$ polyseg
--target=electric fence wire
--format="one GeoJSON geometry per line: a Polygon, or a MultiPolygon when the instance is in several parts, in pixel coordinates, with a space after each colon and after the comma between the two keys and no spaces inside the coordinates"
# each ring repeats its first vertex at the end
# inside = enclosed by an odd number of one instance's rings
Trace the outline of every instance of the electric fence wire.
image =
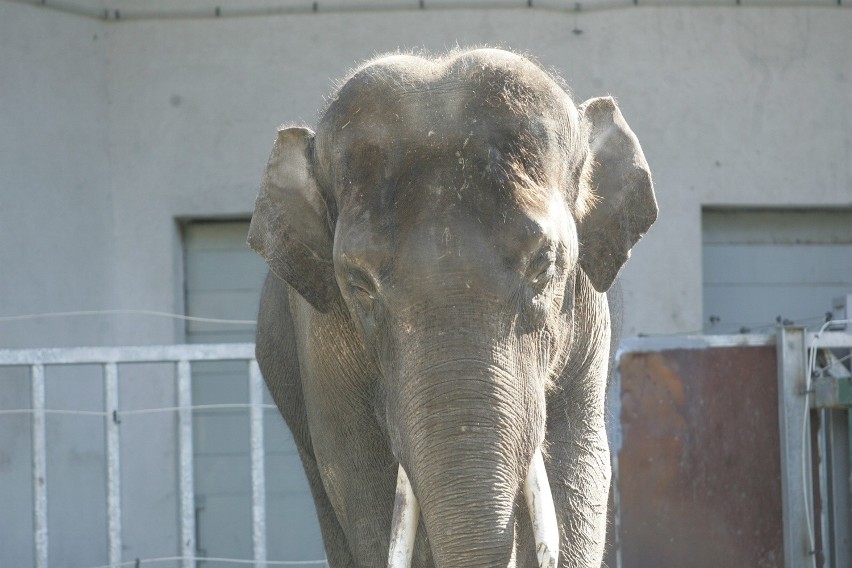
{"type": "MultiPolygon", "coordinates": [[[[823,315],[806,317],[794,320],[788,320],[780,317],[771,322],[725,322],[723,325],[727,327],[737,328],[727,333],[731,335],[741,335],[751,333],[756,333],[761,330],[769,330],[784,325],[804,326],[808,328],[814,327],[818,324],[823,323],[837,323],[837,319],[826,322],[827,315],[823,315]]],[[[712,331],[715,334],[720,334],[724,332],[720,331],[714,331],[715,324],[698,329],[687,331],[667,333],[638,333],[638,337],[682,337],[708,334],[712,331]]]]}
{"type": "MultiPolygon", "coordinates": [[[[48,415],[71,415],[104,417],[111,416],[117,420],[127,416],[153,414],[167,412],[175,412],[185,409],[181,407],[159,407],[153,408],[130,410],[119,410],[114,412],[61,409],[46,409],[38,411],[48,415]]],[[[277,406],[270,404],[253,405],[248,403],[222,403],[220,404],[192,405],[186,408],[193,410],[222,410],[249,409],[255,407],[267,410],[277,410],[277,406]]],[[[31,414],[37,411],[30,409],[6,409],[0,411],[0,415],[31,414]]]]}
{"type": "Polygon", "coordinates": [[[70,311],[51,312],[4,316],[0,316],[0,323],[7,322],[44,319],[112,315],[138,315],[167,318],[200,323],[231,324],[236,325],[256,325],[256,320],[249,320],[216,318],[200,317],[153,310],[131,309],[110,309],[106,310],[92,310],[70,311]]]}
{"type": "MultiPolygon", "coordinates": [[[[110,315],[137,315],[169,318],[186,321],[209,323],[243,325],[256,325],[256,320],[227,319],[190,316],[167,312],[137,309],[111,309],[107,310],[86,310],[38,313],[7,316],[0,316],[0,323],[6,322],[23,321],[47,318],[65,318],[110,315]]],[[[44,414],[63,415],[94,416],[101,417],[111,415],[117,419],[123,416],[179,411],[181,407],[163,407],[142,409],[117,411],[113,413],[102,411],[94,411],[59,409],[43,409],[44,414]]],[[[252,404],[209,404],[191,406],[191,410],[218,410],[252,408],[252,404]]],[[[2,409],[0,415],[31,414],[36,411],[30,409],[2,409]]],[[[275,405],[264,404],[259,407],[265,409],[278,409],[275,405]]]]}
{"type": "MultiPolygon", "coordinates": [[[[34,5],[44,9],[53,10],[105,21],[198,19],[209,19],[331,13],[365,13],[381,11],[404,11],[409,12],[424,11],[476,9],[515,9],[534,10],[556,13],[586,13],[610,10],[623,10],[637,7],[684,6],[696,7],[739,6],[741,0],[697,0],[689,1],[635,0],[628,2],[604,1],[568,2],[533,0],[518,0],[514,2],[478,0],[474,1],[438,2],[427,0],[386,0],[378,2],[368,0],[284,2],[278,1],[240,2],[223,2],[216,6],[185,7],[178,2],[163,6],[161,1],[153,7],[116,7],[83,0],[4,0],[9,2],[34,5]]],[[[811,7],[814,2],[806,0],[765,0],[761,5],[786,7],[795,6],[811,7]]],[[[849,3],[844,0],[837,0],[837,7],[844,7],[849,3]]]]}
{"type": "Polygon", "coordinates": [[[134,567],[149,564],[172,562],[214,562],[221,563],[242,564],[258,566],[327,566],[327,560],[301,560],[285,561],[267,560],[263,561],[243,559],[216,557],[200,557],[172,556],[170,557],[165,557],[141,559],[140,558],[115,564],[110,564],[90,567],[93,568],[113,568],[126,566],[130,566],[134,567]]]}
{"type": "MultiPolygon", "coordinates": [[[[167,318],[191,322],[245,326],[253,326],[257,324],[256,320],[217,318],[194,316],[161,311],[138,309],[109,309],[105,310],[88,310],[64,311],[0,316],[0,323],[31,320],[116,315],[134,315],[167,318]]],[[[821,322],[826,322],[826,315],[819,315],[793,320],[783,319],[779,316],[775,321],[767,322],[724,322],[724,326],[738,328],[738,332],[732,330],[731,334],[741,334],[755,332],[759,330],[776,328],[780,325],[805,325],[809,328],[821,322]]],[[[714,329],[715,323],[709,326],[689,331],[666,333],[639,333],[639,337],[672,337],[705,334],[714,329]]]]}

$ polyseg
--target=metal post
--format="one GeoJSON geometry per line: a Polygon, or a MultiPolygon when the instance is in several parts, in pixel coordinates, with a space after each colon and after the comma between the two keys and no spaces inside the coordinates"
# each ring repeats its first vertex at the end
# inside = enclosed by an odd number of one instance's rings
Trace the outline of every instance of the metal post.
{"type": "Polygon", "coordinates": [[[118,374],[117,363],[104,364],[105,405],[107,413],[105,420],[107,461],[107,497],[109,562],[111,567],[118,567],[122,559],[121,497],[120,478],[120,444],[118,406],[119,408],[118,374]]]}
{"type": "Polygon", "coordinates": [[[827,492],[823,501],[823,505],[830,517],[828,534],[824,538],[830,551],[830,563],[826,561],[826,567],[839,568],[850,566],[850,529],[849,471],[849,439],[848,435],[849,411],[838,409],[826,409],[822,411],[828,416],[823,426],[827,449],[825,458],[829,477],[827,481],[827,492]]]}
{"type": "Polygon", "coordinates": [[[821,408],[816,411],[819,421],[816,435],[818,463],[818,480],[819,494],[822,505],[820,509],[820,531],[821,539],[820,548],[823,554],[823,567],[834,567],[833,555],[831,519],[832,507],[832,489],[830,482],[832,463],[830,440],[831,416],[831,409],[821,408]]]}
{"type": "Polygon", "coordinates": [[[788,327],[779,329],[777,337],[778,382],[783,524],[784,568],[800,568],[806,566],[813,566],[815,557],[809,527],[813,520],[808,503],[812,495],[809,407],[806,400],[806,352],[803,328],[788,327]]]}
{"type": "Polygon", "coordinates": [[[35,568],[48,568],[48,542],[47,509],[46,456],[45,397],[45,379],[44,366],[40,364],[31,365],[32,410],[32,439],[34,528],[35,568]]]}
{"type": "Polygon", "coordinates": [[[195,498],[194,493],[192,402],[191,379],[191,367],[189,361],[184,360],[177,363],[178,381],[179,431],[179,474],[181,543],[181,555],[183,559],[183,568],[194,568],[195,564],[194,558],[196,554],[195,498]]]}
{"type": "Polygon", "coordinates": [[[255,562],[260,565],[265,565],[267,558],[266,542],[265,479],[264,440],[263,409],[263,380],[257,362],[253,360],[249,362],[250,433],[252,490],[253,544],[255,562]]]}

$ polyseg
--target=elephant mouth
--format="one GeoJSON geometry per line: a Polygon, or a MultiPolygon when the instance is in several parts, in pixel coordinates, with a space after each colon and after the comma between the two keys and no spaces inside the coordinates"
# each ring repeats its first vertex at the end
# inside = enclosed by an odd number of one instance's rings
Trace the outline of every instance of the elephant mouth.
{"type": "MultiPolygon", "coordinates": [[[[523,491],[532,524],[539,568],[556,568],[558,564],[559,542],[559,532],[553,500],[541,450],[537,449],[534,455],[525,479],[523,491]]],[[[413,556],[415,540],[420,514],[420,506],[404,468],[399,465],[388,559],[388,568],[410,568],[413,556]]]]}

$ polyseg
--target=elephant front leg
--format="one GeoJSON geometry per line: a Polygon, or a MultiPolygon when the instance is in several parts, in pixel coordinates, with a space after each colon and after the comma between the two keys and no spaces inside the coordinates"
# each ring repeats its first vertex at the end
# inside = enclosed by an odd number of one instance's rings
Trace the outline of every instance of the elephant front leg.
{"type": "Polygon", "coordinates": [[[311,491],[321,531],[328,564],[330,568],[355,568],[356,564],[349,549],[345,534],[323,485],[317,464],[313,456],[304,451],[300,447],[299,451],[303,466],[311,491]]]}
{"type": "MultiPolygon", "coordinates": [[[[397,466],[392,457],[374,451],[358,450],[358,443],[350,450],[341,450],[333,456],[326,455],[319,459],[322,489],[337,524],[344,537],[348,553],[354,561],[351,565],[366,568],[386,565],[389,545],[397,466]]],[[[344,562],[342,566],[350,566],[344,562]]]]}
{"type": "MultiPolygon", "coordinates": [[[[352,401],[354,397],[349,396],[345,404],[328,398],[347,397],[347,393],[340,388],[337,392],[325,390],[322,411],[308,405],[308,416],[318,420],[309,419],[312,444],[322,493],[345,540],[346,547],[354,565],[360,568],[373,568],[386,565],[388,552],[397,472],[398,467],[371,412],[352,401]]],[[[309,393],[306,400],[312,401],[309,393]]]]}
{"type": "Polygon", "coordinates": [[[550,458],[546,464],[560,525],[560,568],[600,568],[604,552],[609,488],[611,477],[610,455],[605,429],[602,427],[581,432],[553,432],[553,437],[549,439],[550,458]]]}

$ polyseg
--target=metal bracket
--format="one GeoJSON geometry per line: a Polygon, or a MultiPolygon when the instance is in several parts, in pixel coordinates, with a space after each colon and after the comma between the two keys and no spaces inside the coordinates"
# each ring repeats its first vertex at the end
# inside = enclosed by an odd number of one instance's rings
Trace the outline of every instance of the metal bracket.
{"type": "Polygon", "coordinates": [[[812,383],[813,391],[814,395],[811,403],[811,408],[826,408],[843,409],[852,407],[852,378],[845,378],[837,379],[829,377],[816,378],[812,383]]]}

